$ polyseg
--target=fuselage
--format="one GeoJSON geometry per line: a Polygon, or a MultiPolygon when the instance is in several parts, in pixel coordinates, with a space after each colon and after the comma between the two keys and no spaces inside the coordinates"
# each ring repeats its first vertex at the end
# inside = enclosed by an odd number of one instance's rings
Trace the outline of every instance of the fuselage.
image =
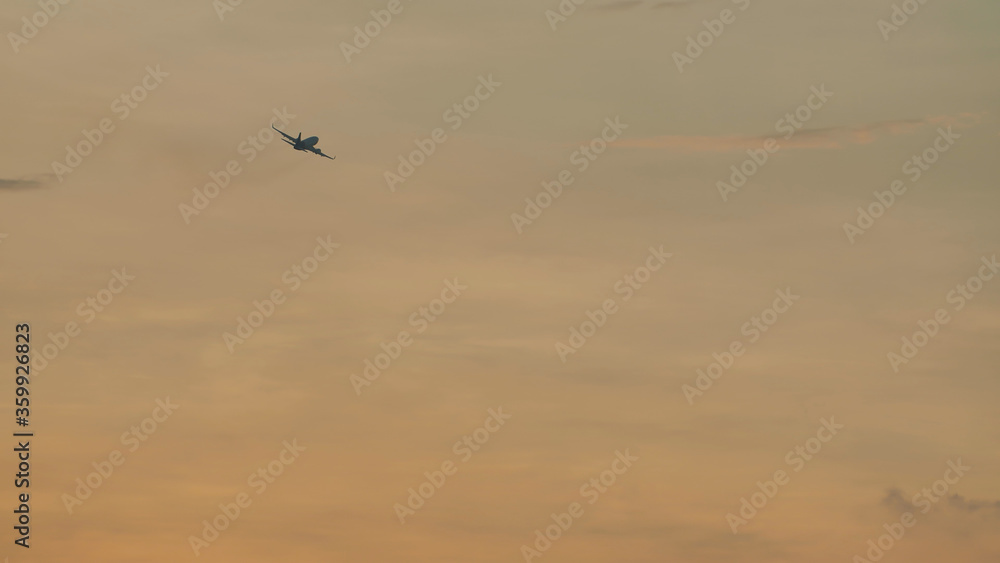
{"type": "Polygon", "coordinates": [[[314,136],[297,142],[295,146],[296,150],[307,150],[314,146],[319,142],[319,138],[316,136],[314,136]]]}

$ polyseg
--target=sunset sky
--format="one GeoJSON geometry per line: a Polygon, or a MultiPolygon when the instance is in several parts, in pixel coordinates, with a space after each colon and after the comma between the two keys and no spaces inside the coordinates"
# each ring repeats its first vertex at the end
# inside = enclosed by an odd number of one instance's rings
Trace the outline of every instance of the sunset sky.
{"type": "MultiPolygon", "coordinates": [[[[16,546],[15,438],[0,463],[8,475],[0,500],[9,562],[147,562],[708,563],[857,563],[908,512],[916,522],[884,552],[882,563],[994,563],[1000,559],[1000,235],[997,151],[1000,147],[1000,4],[990,0],[929,0],[904,21],[891,0],[604,0],[531,2],[246,0],[48,2],[13,0],[0,3],[3,135],[0,139],[0,329],[13,356],[16,323],[31,324],[31,549],[16,546]],[[269,127],[313,137],[332,161],[290,148],[269,127]],[[556,521],[577,502],[583,511],[556,540],[537,540],[556,521]],[[77,489],[112,459],[125,459],[82,500],[77,489]],[[440,472],[445,480],[421,506],[412,493],[440,472]],[[760,489],[775,493],[751,514],[746,505],[760,489]],[[231,523],[222,508],[249,499],[231,523]],[[204,528],[216,518],[227,525],[215,536],[204,528]],[[228,184],[216,194],[207,184],[225,176],[228,184]]],[[[15,433],[14,360],[7,359],[7,423],[15,433]]]]}

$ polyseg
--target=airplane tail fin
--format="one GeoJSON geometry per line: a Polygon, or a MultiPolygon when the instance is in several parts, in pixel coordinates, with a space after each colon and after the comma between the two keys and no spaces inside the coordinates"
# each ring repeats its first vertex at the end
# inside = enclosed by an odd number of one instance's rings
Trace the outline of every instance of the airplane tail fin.
{"type": "Polygon", "coordinates": [[[301,141],[301,132],[298,134],[297,141],[301,141]]]}

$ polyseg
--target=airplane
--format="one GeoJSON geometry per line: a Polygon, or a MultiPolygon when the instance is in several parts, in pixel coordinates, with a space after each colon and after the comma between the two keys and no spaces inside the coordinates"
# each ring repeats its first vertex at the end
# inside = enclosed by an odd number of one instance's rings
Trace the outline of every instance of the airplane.
{"type": "Polygon", "coordinates": [[[277,129],[272,124],[272,128],[284,137],[282,140],[291,145],[292,145],[295,150],[304,151],[309,151],[332,160],[337,157],[331,157],[323,153],[320,149],[315,146],[319,140],[318,136],[313,136],[303,140],[300,132],[297,138],[291,136],[277,129]]]}

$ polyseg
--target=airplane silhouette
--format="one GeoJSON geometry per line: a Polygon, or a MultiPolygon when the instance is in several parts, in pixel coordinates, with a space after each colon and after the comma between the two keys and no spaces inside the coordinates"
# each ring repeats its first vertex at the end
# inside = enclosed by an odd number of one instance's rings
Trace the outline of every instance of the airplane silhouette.
{"type": "Polygon", "coordinates": [[[295,150],[304,151],[309,151],[313,153],[327,158],[332,160],[336,157],[331,157],[323,153],[320,149],[315,146],[319,140],[318,136],[313,136],[303,140],[300,132],[297,138],[289,135],[277,129],[272,124],[272,128],[284,137],[282,140],[291,145],[295,150]]]}

